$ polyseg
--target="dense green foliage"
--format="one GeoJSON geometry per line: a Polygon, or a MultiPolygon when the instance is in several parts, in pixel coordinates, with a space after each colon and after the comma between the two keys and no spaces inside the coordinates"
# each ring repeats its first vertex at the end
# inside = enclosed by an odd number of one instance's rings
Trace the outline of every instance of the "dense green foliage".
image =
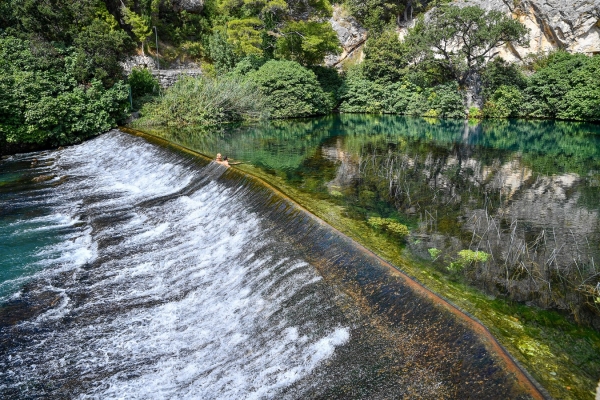
{"type": "Polygon", "coordinates": [[[536,59],[536,69],[530,76],[526,76],[514,66],[505,66],[500,60],[490,64],[484,76],[488,79],[487,85],[488,96],[483,112],[490,117],[520,117],[549,118],[596,121],[600,120],[600,57],[596,56],[592,57],[580,54],[571,54],[560,51],[536,59]]]}
{"type": "Polygon", "coordinates": [[[151,74],[149,70],[141,68],[133,68],[127,80],[128,84],[130,85],[132,94],[134,98],[156,93],[158,92],[159,84],[158,80],[151,74]]]}
{"type": "MultiPolygon", "coordinates": [[[[385,0],[345,0],[344,3],[351,13],[372,32],[379,32],[383,30],[391,24],[398,24],[402,22],[407,22],[413,19],[419,12],[424,11],[426,7],[432,1],[426,0],[399,0],[394,2],[390,2],[385,0]]],[[[440,3],[435,1],[432,3],[440,3]]]]}
{"type": "Polygon", "coordinates": [[[344,84],[340,88],[340,112],[373,112],[451,118],[475,117],[506,118],[512,117],[545,118],[596,121],[600,120],[600,57],[566,53],[562,51],[532,57],[531,62],[523,67],[508,63],[499,58],[490,61],[495,47],[508,42],[521,43],[525,38],[526,29],[520,23],[498,12],[483,10],[477,7],[465,7],[443,6],[432,13],[427,22],[420,20],[402,43],[394,30],[386,29],[369,37],[364,50],[365,59],[362,64],[347,71],[344,84]],[[483,109],[479,110],[470,103],[467,92],[477,81],[482,85],[483,109]]]}
{"type": "Polygon", "coordinates": [[[63,0],[45,1],[23,0],[4,0],[0,20],[0,145],[31,144],[46,146],[74,143],[111,128],[123,117],[127,101],[128,91],[122,80],[119,62],[127,52],[133,49],[133,42],[126,32],[119,28],[118,22],[108,11],[105,3],[98,0],[88,0],[75,2],[63,0]]]}
{"type": "Polygon", "coordinates": [[[267,99],[269,113],[274,118],[301,117],[326,113],[331,110],[332,105],[320,86],[316,76],[313,72],[292,61],[277,61],[273,60],[266,63],[257,70],[248,74],[247,79],[254,84],[267,99]]]}
{"type": "Polygon", "coordinates": [[[360,66],[348,72],[345,82],[340,89],[340,98],[342,102],[339,108],[341,112],[368,112],[413,115],[420,115],[430,117],[453,118],[465,118],[463,94],[455,82],[450,82],[431,87],[423,88],[415,85],[408,81],[404,81],[393,83],[377,83],[366,78],[360,66]]]}
{"type": "Polygon", "coordinates": [[[281,31],[281,36],[276,43],[275,55],[279,58],[287,59],[296,61],[304,65],[319,65],[327,54],[333,54],[338,52],[339,46],[336,33],[332,29],[328,22],[304,21],[291,21],[281,31]]]}
{"type": "Polygon", "coordinates": [[[103,131],[110,129],[123,114],[128,93],[124,84],[120,81],[107,90],[99,79],[94,79],[84,85],[79,83],[78,65],[79,55],[76,49],[61,49],[42,42],[37,43],[12,37],[0,38],[0,143],[29,143],[45,145],[59,145],[73,143],[103,131]]]}
{"type": "MultiPolygon", "coordinates": [[[[307,66],[320,64],[326,54],[339,52],[339,44],[337,37],[330,24],[323,20],[331,15],[332,8],[328,0],[311,0],[304,2],[287,2],[283,0],[257,0],[251,1],[217,0],[218,16],[214,16],[222,25],[216,29],[221,37],[212,36],[209,57],[216,61],[221,71],[226,63],[222,62],[226,54],[232,54],[239,59],[251,55],[267,58],[274,58],[292,60],[307,66]],[[226,37],[226,43],[221,39],[226,37]]],[[[229,68],[233,67],[229,62],[229,68]]]]}
{"type": "Polygon", "coordinates": [[[253,119],[262,117],[266,108],[264,97],[254,84],[246,80],[230,76],[226,76],[219,78],[182,78],[162,96],[154,101],[145,105],[141,110],[142,118],[136,122],[136,126],[174,126],[197,125],[213,125],[246,119],[253,119]]]}
{"type": "Polygon", "coordinates": [[[405,43],[398,40],[398,36],[396,32],[392,30],[387,30],[381,34],[372,36],[367,40],[364,50],[365,58],[363,66],[365,76],[369,79],[376,82],[395,82],[403,79],[407,72],[407,68],[410,60],[407,55],[408,49],[405,43]]]}
{"type": "Polygon", "coordinates": [[[527,29],[518,21],[500,11],[492,10],[488,11],[476,6],[461,7],[453,6],[437,7],[426,23],[422,18],[406,40],[413,53],[413,58],[419,61],[426,59],[448,71],[461,86],[467,84],[470,78],[481,71],[489,60],[493,57],[493,49],[510,42],[521,44],[525,44],[527,29]]]}

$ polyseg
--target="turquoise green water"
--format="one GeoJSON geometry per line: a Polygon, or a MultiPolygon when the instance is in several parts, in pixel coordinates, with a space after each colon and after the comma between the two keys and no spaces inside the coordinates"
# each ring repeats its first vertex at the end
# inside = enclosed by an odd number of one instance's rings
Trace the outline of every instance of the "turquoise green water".
{"type": "Polygon", "coordinates": [[[51,160],[44,154],[31,154],[7,158],[0,162],[0,300],[16,293],[29,276],[55,261],[61,257],[61,251],[52,247],[72,235],[76,223],[67,216],[52,210],[53,200],[48,191],[53,185],[52,181],[35,182],[33,179],[51,171],[51,160]],[[46,161],[32,165],[32,161],[37,157],[44,158],[46,161]]]}
{"type": "Polygon", "coordinates": [[[500,295],[531,304],[567,311],[584,321],[597,323],[600,310],[593,298],[598,294],[600,247],[600,126],[560,121],[484,121],[479,123],[372,115],[336,115],[310,120],[274,121],[254,125],[229,127],[212,133],[197,129],[158,131],[152,132],[210,156],[219,152],[237,161],[256,166],[316,198],[328,200],[334,205],[343,207],[345,214],[359,221],[367,221],[372,217],[382,217],[406,224],[412,230],[407,246],[412,255],[434,263],[441,273],[467,281],[493,295],[500,295]],[[450,264],[461,260],[458,253],[463,250],[482,251],[490,255],[485,263],[463,263],[460,271],[449,269],[450,264]],[[430,251],[437,248],[435,261],[431,260],[430,251]]]}

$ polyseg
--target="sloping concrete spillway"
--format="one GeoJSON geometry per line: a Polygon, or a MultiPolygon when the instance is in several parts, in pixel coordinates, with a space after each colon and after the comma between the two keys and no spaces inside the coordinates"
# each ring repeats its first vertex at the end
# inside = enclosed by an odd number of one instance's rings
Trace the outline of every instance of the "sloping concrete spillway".
{"type": "MultiPolygon", "coordinates": [[[[32,184],[14,197],[13,212],[32,204],[44,204],[44,213],[30,217],[67,226],[50,245],[36,250],[39,267],[14,294],[5,296],[0,311],[0,398],[111,398],[278,399],[341,398],[510,399],[542,398],[539,392],[480,326],[394,270],[384,262],[260,182],[190,154],[114,130],[89,142],[59,151],[17,156],[4,163],[28,163],[35,155],[37,174],[55,177],[32,184]]],[[[25,226],[27,218],[14,221],[25,226]]]]}

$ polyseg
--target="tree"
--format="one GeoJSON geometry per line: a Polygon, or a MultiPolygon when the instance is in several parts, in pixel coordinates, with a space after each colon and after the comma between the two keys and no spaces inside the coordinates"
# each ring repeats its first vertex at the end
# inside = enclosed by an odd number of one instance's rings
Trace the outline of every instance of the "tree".
{"type": "Polygon", "coordinates": [[[248,55],[262,55],[263,51],[261,47],[262,41],[261,29],[263,24],[261,20],[257,18],[246,18],[228,22],[227,27],[228,42],[230,43],[236,55],[242,57],[248,55]]]}
{"type": "Polygon", "coordinates": [[[150,16],[139,15],[125,6],[123,6],[123,11],[124,21],[131,26],[133,33],[136,37],[141,43],[142,47],[142,54],[145,55],[144,47],[146,39],[150,36],[152,32],[151,27],[151,20],[150,16]]]}
{"type": "Polygon", "coordinates": [[[406,72],[406,68],[410,61],[407,56],[408,52],[405,43],[399,41],[397,33],[392,30],[388,30],[379,35],[375,36],[369,37],[364,48],[365,59],[364,60],[363,69],[365,76],[371,80],[382,83],[387,82],[394,82],[402,79],[406,72]]]}
{"type": "Polygon", "coordinates": [[[45,145],[61,145],[79,142],[86,138],[110,129],[122,117],[125,110],[128,93],[123,82],[118,82],[109,89],[105,89],[99,80],[93,79],[85,85],[79,84],[74,74],[73,66],[77,57],[77,49],[56,47],[44,42],[36,42],[10,37],[0,37],[0,142],[17,143],[31,143],[45,145]]]}
{"type": "Polygon", "coordinates": [[[232,44],[227,39],[227,33],[223,30],[216,30],[209,38],[209,57],[213,60],[216,70],[222,73],[231,70],[237,63],[239,58],[235,53],[232,44]]]}
{"type": "Polygon", "coordinates": [[[414,55],[417,61],[428,59],[432,62],[440,65],[451,73],[461,87],[471,86],[473,80],[478,78],[480,72],[486,64],[495,54],[496,48],[510,42],[515,42],[524,46],[527,33],[527,28],[519,22],[499,11],[494,10],[486,11],[477,6],[462,7],[452,6],[443,6],[435,9],[427,21],[422,18],[407,37],[406,42],[414,51],[414,55]]]}
{"type": "Polygon", "coordinates": [[[277,40],[275,52],[276,57],[296,61],[307,66],[320,64],[326,55],[332,53],[338,53],[340,49],[338,39],[330,24],[326,22],[306,21],[290,21],[284,25],[277,40]]]}
{"type": "Polygon", "coordinates": [[[345,2],[353,16],[354,16],[372,33],[377,33],[382,31],[391,24],[399,25],[402,21],[408,22],[413,19],[413,15],[420,11],[424,10],[429,1],[425,0],[397,0],[393,1],[385,0],[346,0],[345,2]]]}

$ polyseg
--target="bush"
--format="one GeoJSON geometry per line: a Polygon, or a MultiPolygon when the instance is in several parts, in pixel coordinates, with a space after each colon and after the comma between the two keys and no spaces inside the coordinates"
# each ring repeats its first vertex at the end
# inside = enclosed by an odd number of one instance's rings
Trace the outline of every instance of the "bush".
{"type": "Polygon", "coordinates": [[[314,66],[309,68],[314,72],[321,87],[326,94],[328,99],[329,107],[332,109],[339,103],[339,91],[343,83],[343,79],[335,68],[319,66],[314,66]]]}
{"type": "Polygon", "coordinates": [[[251,72],[259,69],[267,61],[263,58],[255,55],[251,55],[245,57],[238,62],[235,66],[231,72],[234,75],[239,76],[243,76],[251,72]]]}
{"type": "Polygon", "coordinates": [[[519,112],[523,105],[523,96],[520,90],[513,86],[500,86],[493,94],[490,100],[485,103],[483,112],[486,117],[497,118],[502,118],[515,117],[519,115],[519,112]]]}
{"type": "Polygon", "coordinates": [[[135,122],[135,126],[174,126],[197,125],[210,125],[247,119],[255,119],[265,117],[265,99],[252,83],[232,76],[226,76],[219,78],[200,77],[196,78],[188,77],[178,80],[175,85],[165,91],[164,95],[153,102],[146,104],[141,111],[142,117],[135,122]]]}
{"type": "Polygon", "coordinates": [[[571,54],[560,51],[549,55],[547,60],[539,60],[540,69],[529,78],[527,87],[524,92],[525,98],[525,110],[528,115],[535,117],[553,118],[596,121],[600,120],[600,56],[591,57],[581,54],[571,54]]]}
{"type": "Polygon", "coordinates": [[[133,98],[141,97],[147,95],[153,95],[158,94],[159,84],[158,80],[154,77],[148,69],[136,67],[132,69],[127,81],[130,85],[133,98]]]}
{"type": "Polygon", "coordinates": [[[367,79],[363,74],[360,65],[348,71],[346,78],[340,89],[340,99],[341,103],[339,108],[341,112],[358,113],[374,113],[381,112],[384,108],[383,87],[380,85],[367,79]]]}
{"type": "Polygon", "coordinates": [[[436,117],[449,118],[465,118],[465,113],[464,98],[456,82],[450,82],[446,84],[439,85],[430,90],[427,102],[428,100],[429,110],[433,111],[437,114],[436,117]]]}
{"type": "Polygon", "coordinates": [[[472,120],[478,120],[483,118],[483,113],[481,109],[475,106],[471,107],[470,106],[468,113],[468,118],[472,120]]]}
{"type": "Polygon", "coordinates": [[[483,92],[485,100],[490,100],[492,96],[502,86],[511,87],[522,90],[527,86],[527,81],[519,66],[515,64],[506,62],[503,58],[498,57],[486,65],[481,74],[482,82],[484,87],[483,92]]]}
{"type": "Polygon", "coordinates": [[[331,103],[321,88],[315,74],[294,61],[279,61],[271,60],[256,71],[247,74],[247,80],[257,87],[259,92],[266,98],[267,109],[273,118],[305,117],[327,113],[331,111],[331,103]]]}
{"type": "Polygon", "coordinates": [[[377,113],[382,112],[386,113],[446,118],[464,118],[465,114],[463,93],[459,89],[457,83],[452,81],[445,84],[438,85],[432,88],[423,89],[407,81],[385,84],[381,84],[370,80],[365,76],[363,66],[360,65],[349,70],[345,80],[340,89],[340,111],[352,113],[377,113]]]}
{"type": "Polygon", "coordinates": [[[460,271],[476,263],[486,263],[490,255],[491,254],[481,251],[473,251],[469,249],[458,251],[457,258],[455,261],[451,262],[447,269],[451,271],[456,272],[460,271]]]}
{"type": "Polygon", "coordinates": [[[403,79],[409,62],[407,55],[408,51],[405,44],[399,40],[398,35],[395,30],[388,30],[379,35],[375,36],[369,37],[364,48],[365,59],[363,65],[365,76],[373,81],[381,83],[386,83],[396,82],[403,79]]]}

